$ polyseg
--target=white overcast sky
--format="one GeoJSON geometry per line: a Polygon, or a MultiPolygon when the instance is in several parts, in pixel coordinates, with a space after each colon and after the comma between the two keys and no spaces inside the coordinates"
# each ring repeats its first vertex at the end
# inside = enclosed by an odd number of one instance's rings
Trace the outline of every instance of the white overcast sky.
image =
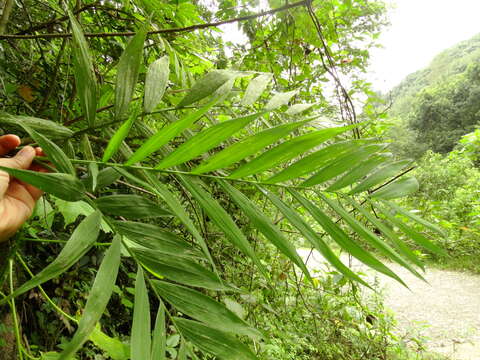
{"type": "MultiPolygon", "coordinates": [[[[428,65],[435,55],[460,41],[468,39],[480,32],[480,0],[384,0],[393,6],[389,16],[391,27],[384,29],[379,41],[384,47],[380,49],[372,49],[371,54],[371,64],[368,78],[373,84],[375,89],[386,92],[396,85],[407,75],[428,65]]],[[[226,41],[230,41],[243,43],[247,41],[246,36],[240,33],[236,24],[229,24],[220,28],[224,31],[223,37],[226,41]]],[[[261,4],[265,5],[266,0],[260,0],[261,4]]],[[[208,4],[210,0],[202,0],[208,4]]]]}
{"type": "Polygon", "coordinates": [[[386,91],[396,85],[407,75],[428,65],[435,55],[460,41],[468,39],[480,32],[480,0],[389,0],[388,3],[396,4],[390,15],[391,26],[382,33],[379,42],[385,47],[381,49],[372,50],[371,67],[372,73],[369,78],[373,83],[376,89],[386,91]]]}

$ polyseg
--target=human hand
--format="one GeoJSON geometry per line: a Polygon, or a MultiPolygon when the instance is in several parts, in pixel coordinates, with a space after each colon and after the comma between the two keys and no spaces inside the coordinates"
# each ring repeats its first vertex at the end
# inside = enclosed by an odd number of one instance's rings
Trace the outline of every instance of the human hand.
{"type": "MultiPolygon", "coordinates": [[[[32,186],[12,177],[4,171],[0,171],[0,242],[5,241],[15,233],[32,214],[36,201],[40,198],[43,192],[32,186]]],[[[43,156],[42,148],[35,148],[27,146],[22,149],[12,158],[0,158],[0,166],[8,167],[18,169],[25,169],[37,171],[46,171],[40,166],[32,163],[35,156],[43,156]]],[[[0,137],[0,157],[17,148],[21,142],[19,137],[15,135],[5,135],[0,137]]]]}

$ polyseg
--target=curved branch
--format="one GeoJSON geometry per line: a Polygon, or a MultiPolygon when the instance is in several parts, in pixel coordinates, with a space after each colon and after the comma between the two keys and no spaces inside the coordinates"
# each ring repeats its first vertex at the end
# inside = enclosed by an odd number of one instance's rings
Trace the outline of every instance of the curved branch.
{"type": "MultiPolygon", "coordinates": [[[[181,28],[174,28],[157,30],[148,32],[148,35],[171,33],[191,32],[202,29],[243,21],[249,20],[264,16],[275,14],[275,13],[302,6],[305,6],[309,4],[311,0],[303,0],[294,3],[288,4],[278,8],[269,10],[254,14],[231,19],[211,23],[199,24],[181,28]]],[[[43,34],[35,35],[31,34],[21,35],[12,34],[0,35],[0,39],[36,39],[40,38],[44,39],[61,38],[69,38],[73,35],[70,33],[54,33],[52,34],[43,34]]],[[[112,32],[110,33],[84,33],[85,37],[94,38],[102,38],[119,36],[126,37],[134,36],[136,32],[112,32]]]]}

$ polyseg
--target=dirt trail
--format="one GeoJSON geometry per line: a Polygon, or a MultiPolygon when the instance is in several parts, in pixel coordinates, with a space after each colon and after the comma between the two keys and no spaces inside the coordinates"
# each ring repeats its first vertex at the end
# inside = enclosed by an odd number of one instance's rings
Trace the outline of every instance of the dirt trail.
{"type": "MultiPolygon", "coordinates": [[[[417,334],[425,339],[427,348],[432,351],[448,356],[455,360],[480,360],[480,276],[451,271],[439,270],[430,268],[426,270],[425,278],[428,284],[419,279],[403,268],[395,264],[390,264],[389,267],[405,281],[410,290],[400,285],[394,280],[382,275],[377,275],[360,263],[353,262],[353,267],[365,273],[372,279],[377,276],[380,286],[385,289],[385,306],[394,312],[399,323],[398,334],[417,334]]],[[[311,270],[322,268],[323,259],[319,253],[313,253],[308,262],[308,266],[311,270]]],[[[309,251],[302,249],[298,252],[306,260],[309,251]]]]}

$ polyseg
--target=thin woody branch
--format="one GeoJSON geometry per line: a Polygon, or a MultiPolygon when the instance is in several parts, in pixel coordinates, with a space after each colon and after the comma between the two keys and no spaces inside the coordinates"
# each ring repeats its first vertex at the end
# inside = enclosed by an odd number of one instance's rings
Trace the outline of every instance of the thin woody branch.
{"type": "MultiPolygon", "coordinates": [[[[181,28],[174,28],[157,30],[148,32],[148,35],[162,34],[175,33],[190,32],[202,29],[219,26],[232,23],[250,20],[256,18],[270,15],[290,9],[302,6],[309,4],[311,0],[304,0],[289,4],[287,4],[278,8],[265,11],[250,15],[230,19],[211,23],[199,24],[181,28]]],[[[39,35],[29,34],[22,35],[14,34],[10,34],[0,35],[0,39],[38,39],[69,38],[73,35],[70,33],[52,33],[50,34],[37,34],[39,35]]],[[[119,36],[126,37],[134,36],[136,32],[110,32],[108,33],[86,33],[84,37],[95,38],[102,38],[119,36]]]]}

